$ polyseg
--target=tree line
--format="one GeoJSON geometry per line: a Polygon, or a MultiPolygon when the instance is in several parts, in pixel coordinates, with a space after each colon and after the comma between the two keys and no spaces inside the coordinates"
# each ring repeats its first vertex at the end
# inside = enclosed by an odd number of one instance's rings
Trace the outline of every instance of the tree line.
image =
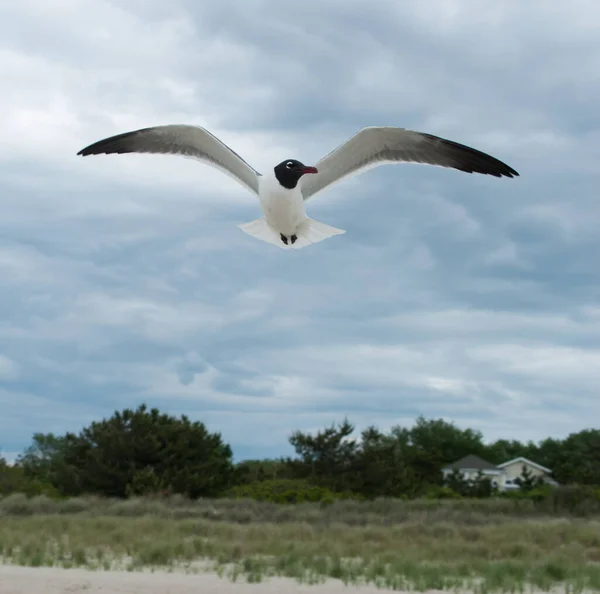
{"type": "MultiPolygon", "coordinates": [[[[134,410],[116,411],[111,417],[92,423],[77,433],[34,435],[30,445],[11,466],[0,458],[0,495],[18,491],[34,494],[43,493],[56,496],[74,496],[89,494],[120,498],[157,493],[180,493],[192,498],[251,494],[262,489],[302,484],[308,489],[320,489],[333,494],[347,494],[366,498],[383,497],[420,497],[444,488],[472,496],[489,496],[489,486],[466,484],[455,473],[445,484],[441,471],[443,467],[469,454],[475,454],[495,464],[522,456],[551,469],[553,478],[562,485],[600,485],[600,429],[587,429],[570,435],[564,439],[548,438],[537,443],[502,439],[486,444],[480,431],[461,428],[444,420],[419,417],[412,427],[395,426],[385,433],[372,425],[355,437],[355,426],[346,419],[312,434],[295,430],[288,439],[296,455],[263,460],[247,460],[234,465],[232,450],[219,433],[212,433],[201,421],[192,421],[186,416],[176,417],[142,405],[134,410]]],[[[524,476],[523,489],[531,489],[537,485],[524,476]]]]}

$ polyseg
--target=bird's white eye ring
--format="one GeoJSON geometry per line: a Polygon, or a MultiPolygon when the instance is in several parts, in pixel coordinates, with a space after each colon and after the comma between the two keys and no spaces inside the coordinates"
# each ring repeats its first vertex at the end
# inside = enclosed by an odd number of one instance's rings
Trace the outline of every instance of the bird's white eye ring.
{"type": "Polygon", "coordinates": [[[293,163],[290,161],[289,160],[286,164],[286,168],[291,169],[293,167],[293,163]]]}

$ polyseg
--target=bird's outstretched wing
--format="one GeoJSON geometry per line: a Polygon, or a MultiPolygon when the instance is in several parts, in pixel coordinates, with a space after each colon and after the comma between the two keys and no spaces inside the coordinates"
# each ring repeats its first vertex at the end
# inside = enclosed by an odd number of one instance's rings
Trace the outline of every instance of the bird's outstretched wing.
{"type": "Polygon", "coordinates": [[[429,134],[395,127],[368,127],[361,130],[322,159],[316,165],[318,173],[304,178],[302,184],[302,190],[305,201],[318,192],[350,175],[355,175],[375,166],[392,163],[409,162],[427,164],[457,169],[469,173],[477,173],[491,175],[497,177],[514,177],[519,175],[516,171],[504,163],[489,155],[467,146],[429,134]]]}
{"type": "Polygon", "coordinates": [[[222,171],[240,183],[252,192],[258,194],[258,177],[261,175],[236,153],[216,137],[205,129],[199,126],[183,125],[166,125],[161,126],[145,128],[117,135],[99,141],[81,150],[77,154],[82,156],[102,154],[145,153],[156,153],[180,155],[197,159],[222,171]]]}

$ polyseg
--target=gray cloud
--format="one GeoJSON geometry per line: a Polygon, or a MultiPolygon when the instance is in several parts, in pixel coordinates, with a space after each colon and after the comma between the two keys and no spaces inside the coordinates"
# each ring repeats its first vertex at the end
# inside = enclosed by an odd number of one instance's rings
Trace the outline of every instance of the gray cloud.
{"type": "Polygon", "coordinates": [[[286,453],[288,435],[294,428],[315,429],[347,415],[359,425],[412,423],[416,415],[441,416],[484,431],[486,437],[541,438],[583,428],[600,412],[594,397],[600,382],[597,250],[599,126],[597,113],[600,9],[591,0],[562,5],[534,2],[455,2],[381,2],[367,10],[359,2],[304,3],[302,12],[260,1],[248,4],[85,0],[81,2],[26,0],[0,7],[0,70],[6,91],[0,98],[0,208],[0,273],[2,277],[0,340],[1,451],[15,452],[26,445],[33,431],[66,431],[143,400],[174,413],[193,414],[224,434],[239,456],[286,453]],[[309,202],[309,215],[349,232],[299,253],[281,252],[243,235],[234,225],[259,216],[254,198],[218,172],[184,159],[139,155],[80,159],[75,152],[96,139],[142,126],[177,122],[205,125],[262,171],[287,156],[314,162],[363,126],[385,124],[423,130],[469,144],[502,158],[523,175],[515,180],[497,180],[423,166],[384,167],[338,185],[309,202]]]}

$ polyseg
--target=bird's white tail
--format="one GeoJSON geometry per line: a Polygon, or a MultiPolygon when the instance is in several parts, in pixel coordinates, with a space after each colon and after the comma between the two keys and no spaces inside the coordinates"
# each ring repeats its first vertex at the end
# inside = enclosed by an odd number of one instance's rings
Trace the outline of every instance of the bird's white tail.
{"type": "Polygon", "coordinates": [[[296,234],[297,240],[292,244],[290,239],[287,245],[282,241],[280,234],[268,222],[264,216],[249,222],[237,225],[241,230],[251,236],[284,249],[298,249],[324,240],[335,235],[345,234],[344,230],[338,229],[317,221],[313,219],[307,218],[299,225],[296,234]]]}

